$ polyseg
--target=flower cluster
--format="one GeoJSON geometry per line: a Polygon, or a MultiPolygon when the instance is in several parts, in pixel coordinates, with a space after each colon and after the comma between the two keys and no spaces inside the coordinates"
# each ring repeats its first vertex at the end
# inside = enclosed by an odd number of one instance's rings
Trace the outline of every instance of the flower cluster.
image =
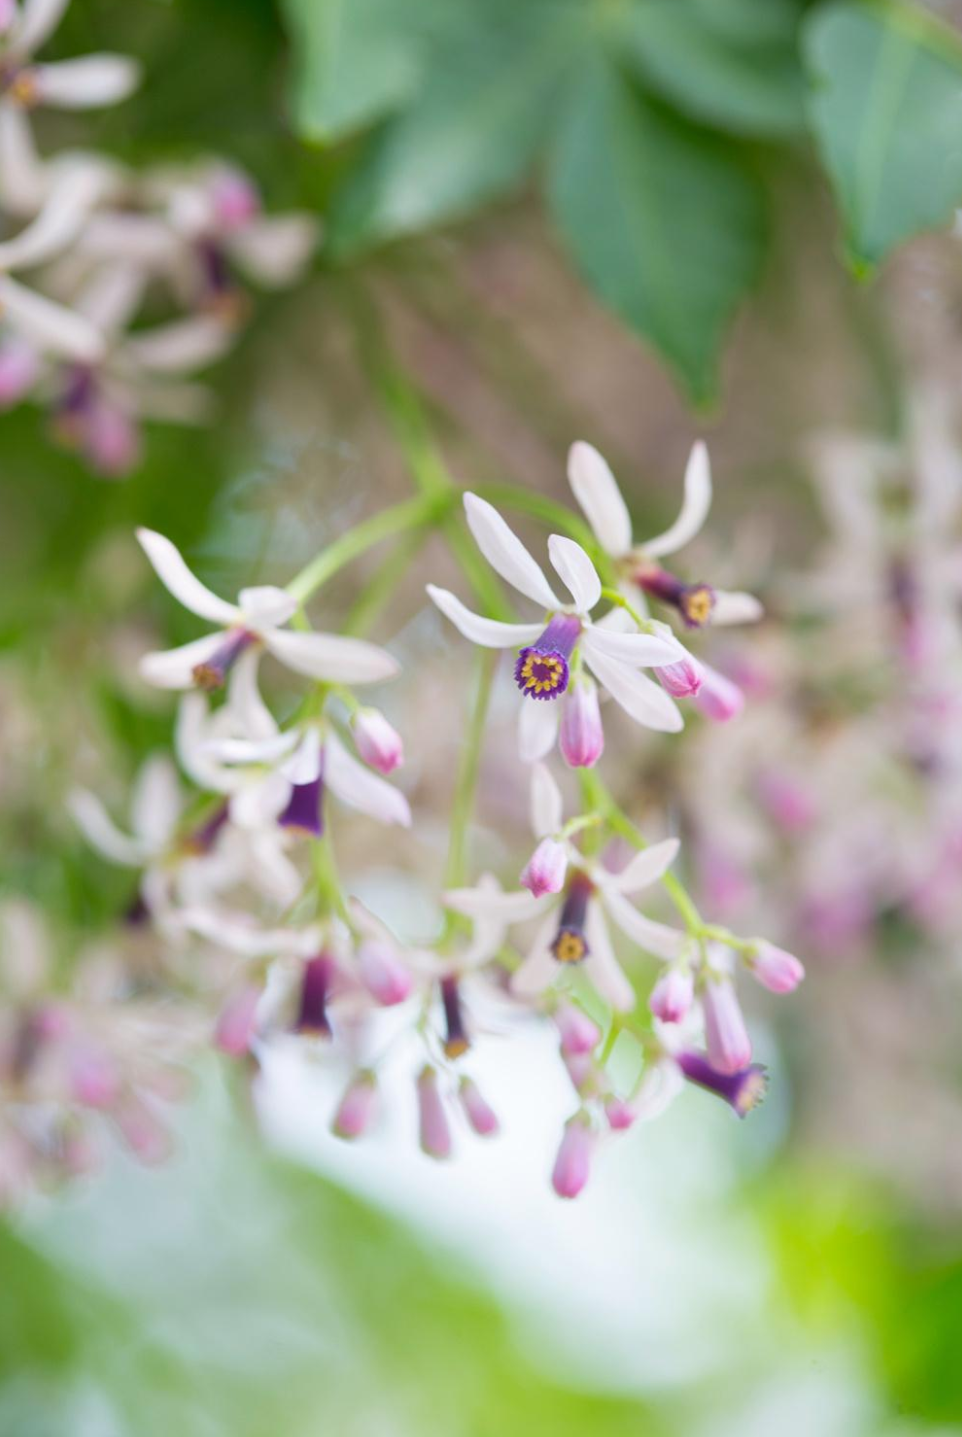
{"type": "MultiPolygon", "coordinates": [[[[757,619],[757,600],[671,575],[659,562],[691,539],[709,512],[711,482],[706,451],[698,444],[688,467],[681,515],[660,538],[635,545],[627,506],[606,463],[589,445],[576,444],[568,468],[573,492],[588,523],[559,506],[558,524],[585,537],[552,533],[546,547],[562,596],[498,510],[478,494],[463,495],[468,530],[490,569],[540,612],[530,623],[473,612],[450,590],[428,584],[430,599],[461,634],[482,649],[513,650],[511,676],[520,718],[518,778],[527,770],[534,849],[506,887],[494,873],[472,873],[465,858],[481,751],[490,732],[491,659],[484,657],[476,707],[466,727],[437,930],[419,942],[404,941],[358,896],[365,865],[335,850],[329,810],[334,800],[372,822],[406,830],[413,807],[395,780],[405,756],[401,738],[380,709],[361,702],[354,691],[394,679],[400,666],[385,649],[364,639],[313,630],[304,608],[318,573],[334,572],[340,542],[352,558],[361,548],[349,534],[287,587],[244,588],[233,604],[206,588],[166,537],[141,529],[140,545],[169,592],[215,630],[177,649],[145,655],[140,670],[147,683],[182,692],[176,731],[176,757],[196,792],[186,801],[168,759],[152,759],[140,777],[126,833],[90,791],[71,796],[73,816],[105,857],[141,870],[137,910],[163,938],[172,968],[191,966],[217,1013],[211,1027],[218,1047],[259,1067],[277,1044],[297,1043],[342,1071],[343,1094],[331,1118],[334,1133],[355,1139],[369,1128],[384,1100],[384,1055],[403,1037],[415,1055],[408,1078],[423,1150],[436,1159],[452,1153],[457,1122],[486,1138],[500,1123],[471,1074],[471,1054],[490,1034],[540,1019],[555,1026],[574,1105],[560,1142],[553,1183],[561,1197],[581,1191],[598,1141],[662,1110],[687,1081],[720,1097],[743,1117],[765,1090],[735,990],[739,967],[773,992],[789,992],[804,975],[797,958],[763,940],[745,939],[703,920],[674,872],[680,844],[673,836],[648,845],[601,778],[599,764],[620,712],[646,731],[676,733],[687,702],[713,720],[734,718],[742,702],[734,685],[686,647],[705,626],[757,619]],[[280,721],[262,695],[261,669],[267,659],[307,684],[280,721]],[[612,1077],[611,1053],[626,1041],[638,1055],[638,1078],[627,1092],[612,1077]],[[645,910],[659,894],[677,913],[677,926],[645,910]],[[581,801],[568,819],[560,780],[577,783],[581,801]],[[550,767],[556,746],[564,765],[550,767]]],[[[464,577],[489,594],[487,575],[459,545],[464,577]]],[[[452,489],[441,530],[454,516],[452,489]]]]}
{"type": "Polygon", "coordinates": [[[11,0],[0,7],[0,323],[0,409],[30,398],[47,411],[55,440],[77,451],[102,476],[122,476],[136,466],[141,451],[141,421],[202,423],[211,409],[210,393],[191,377],[223,356],[235,342],[247,307],[243,278],[268,287],[287,285],[302,272],[317,241],[317,224],[309,215],[264,216],[254,182],[233,165],[215,159],[179,167],[132,170],[99,153],[67,151],[41,159],[35,145],[30,115],[42,106],[82,111],[123,101],[138,84],[138,66],[126,57],[102,54],[52,63],[36,59],[64,12],[68,0],[11,0]],[[147,325],[140,323],[144,311],[165,316],[147,325]]]}

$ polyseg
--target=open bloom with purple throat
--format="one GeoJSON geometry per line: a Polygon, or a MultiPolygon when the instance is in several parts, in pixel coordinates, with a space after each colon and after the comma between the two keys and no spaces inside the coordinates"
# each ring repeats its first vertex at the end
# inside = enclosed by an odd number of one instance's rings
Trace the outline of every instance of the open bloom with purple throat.
{"type": "Polygon", "coordinates": [[[686,470],[684,500],[677,519],[666,532],[640,544],[633,544],[631,517],[613,474],[603,457],[590,444],[580,441],[571,446],[568,471],[571,488],[602,548],[615,562],[624,586],[676,609],[688,628],[751,622],[760,618],[763,610],[757,599],[747,593],[723,591],[703,582],[686,583],[662,566],[659,560],[680,550],[702,529],[712,502],[712,483],[707,449],[701,441],[693,446],[686,470]]]}
{"type": "Polygon", "coordinates": [[[143,527],[136,532],[140,543],[163,584],[188,610],[220,626],[218,632],[167,652],[147,654],[141,661],[141,673],[147,681],[163,688],[182,689],[196,686],[207,690],[221,688],[228,673],[243,653],[252,648],[266,648],[287,667],[310,678],[349,684],[375,683],[395,676],[399,666],[386,651],[366,641],[318,632],[293,632],[285,627],[300,606],[287,591],[270,585],[243,589],[235,605],[214,594],[191,572],[178,550],[166,537],[143,527]]]}
{"type": "Polygon", "coordinates": [[[674,732],[682,727],[681,715],[667,692],[641,673],[640,668],[677,663],[687,657],[681,645],[666,632],[617,632],[591,620],[590,614],[602,599],[602,583],[588,554],[575,540],[552,534],[548,543],[550,561],[569,593],[571,602],[566,604],[555,595],[542,570],[499,513],[485,501],[470,492],[463,497],[468,524],[483,555],[502,578],[548,613],[545,621],[529,624],[503,623],[470,612],[452,592],[428,584],[428,595],[463,635],[484,648],[518,648],[514,678],[526,701],[521,707],[520,756],[529,763],[541,758],[552,748],[561,726],[563,754],[575,766],[590,766],[599,756],[603,742],[595,686],[583,667],[589,668],[612,697],[638,722],[653,729],[674,732]]]}

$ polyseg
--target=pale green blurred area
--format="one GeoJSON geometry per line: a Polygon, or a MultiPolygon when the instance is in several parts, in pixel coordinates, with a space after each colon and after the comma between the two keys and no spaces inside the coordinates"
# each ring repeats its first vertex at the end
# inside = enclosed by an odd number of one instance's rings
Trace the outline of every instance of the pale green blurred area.
{"type": "MultiPolygon", "coordinates": [[[[489,1433],[683,1434],[690,1437],[754,1437],[775,1430],[787,1437],[901,1437],[958,1431],[957,1317],[962,1285],[959,1244],[920,1230],[850,1176],[792,1163],[757,1139],[749,1166],[741,1128],[728,1113],[685,1100],[680,1118],[626,1142],[582,1202],[565,1209],[567,1261],[555,1232],[511,1211],[512,1192],[501,1191],[498,1214],[433,1230],[430,1202],[412,1225],[392,1217],[389,1188],[378,1211],[318,1175],[265,1153],[212,1070],[183,1124],[177,1158],[163,1170],[143,1171],[119,1156],[106,1177],[48,1206],[40,1200],[2,1238],[0,1433],[14,1437],[151,1437],[156,1434],[310,1437],[323,1433],[484,1437],[489,1433]],[[508,1231],[530,1247],[514,1284],[502,1269],[485,1282],[486,1257],[508,1231]],[[609,1362],[592,1327],[605,1305],[621,1335],[609,1362]],[[639,1289],[634,1245],[652,1251],[639,1289]],[[595,1252],[594,1291],[576,1245],[595,1252]]],[[[428,1163],[414,1152],[401,1169],[428,1163]]]]}

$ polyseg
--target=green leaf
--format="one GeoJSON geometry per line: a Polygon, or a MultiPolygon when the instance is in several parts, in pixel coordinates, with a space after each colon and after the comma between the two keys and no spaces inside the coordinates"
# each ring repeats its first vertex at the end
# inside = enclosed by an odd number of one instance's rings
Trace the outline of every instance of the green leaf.
{"type": "Polygon", "coordinates": [[[758,276],[765,237],[763,205],[756,181],[741,165],[737,152],[636,94],[616,71],[599,63],[585,70],[569,104],[550,164],[549,200],[560,229],[586,279],[617,313],[649,340],[674,369],[696,402],[708,401],[715,394],[719,353],[726,328],[739,302],[758,276]]]}
{"type": "Polygon", "coordinates": [[[328,236],[332,252],[342,255],[458,217],[520,185],[550,127],[566,68],[577,59],[570,22],[581,14],[565,1],[562,6],[533,0],[523,6],[491,0],[479,13],[470,3],[453,13],[450,27],[435,49],[424,82],[412,107],[372,138],[361,161],[335,199],[328,236]]]}
{"type": "Polygon", "coordinates": [[[314,0],[282,0],[295,58],[291,97],[294,126],[305,139],[331,142],[393,111],[415,94],[421,77],[426,51],[438,22],[438,0],[314,0]]]}
{"type": "Polygon", "coordinates": [[[853,266],[866,270],[878,264],[893,247],[918,232],[946,225],[962,196],[962,45],[953,32],[918,9],[893,3],[841,1],[816,10],[804,28],[804,47],[810,82],[809,115],[815,137],[844,218],[846,247],[853,266]]]}
{"type": "Polygon", "coordinates": [[[803,79],[797,48],[799,0],[638,0],[620,16],[614,35],[626,61],[644,81],[693,117],[738,133],[781,136],[804,130],[803,79]]]}

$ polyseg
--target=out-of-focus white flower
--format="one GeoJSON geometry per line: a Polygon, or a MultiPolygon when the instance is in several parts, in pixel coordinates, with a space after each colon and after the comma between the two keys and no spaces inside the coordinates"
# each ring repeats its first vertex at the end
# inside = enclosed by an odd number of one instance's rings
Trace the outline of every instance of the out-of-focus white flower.
{"type": "Polygon", "coordinates": [[[113,54],[95,54],[76,59],[47,63],[37,63],[33,56],[47,42],[59,22],[70,0],[22,0],[18,6],[7,4],[6,23],[0,23],[0,125],[6,112],[48,105],[55,108],[85,109],[114,104],[129,95],[138,84],[140,72],[138,64],[130,58],[113,54]]]}
{"type": "Polygon", "coordinates": [[[176,547],[160,534],[141,527],[136,535],[162,583],[188,610],[220,626],[217,632],[174,650],[145,655],[140,670],[147,681],[164,688],[218,688],[241,655],[252,647],[265,648],[290,669],[315,679],[352,684],[376,683],[392,677],[399,671],[396,661],[384,650],[363,640],[316,632],[295,632],[285,627],[300,606],[288,592],[272,585],[243,589],[234,605],[211,592],[189,569],[176,547]]]}
{"type": "MultiPolygon", "coordinates": [[[[526,701],[521,706],[520,755],[528,763],[544,757],[556,742],[562,711],[561,700],[573,679],[577,690],[582,662],[635,721],[658,730],[674,732],[682,727],[682,718],[668,694],[639,669],[678,662],[686,653],[669,631],[619,632],[591,620],[591,612],[602,600],[602,585],[591,559],[577,542],[557,534],[549,537],[549,559],[570,594],[570,603],[559,601],[538,564],[498,512],[478,496],[468,493],[463,497],[468,524],[481,552],[498,574],[523,595],[547,611],[547,623],[519,624],[495,621],[471,612],[450,591],[429,584],[426,589],[435,604],[465,637],[486,648],[519,648],[514,677],[526,701]]],[[[585,758],[597,757],[597,741],[586,747],[585,758]]],[[[568,756],[577,751],[572,742],[568,756]]]]}

